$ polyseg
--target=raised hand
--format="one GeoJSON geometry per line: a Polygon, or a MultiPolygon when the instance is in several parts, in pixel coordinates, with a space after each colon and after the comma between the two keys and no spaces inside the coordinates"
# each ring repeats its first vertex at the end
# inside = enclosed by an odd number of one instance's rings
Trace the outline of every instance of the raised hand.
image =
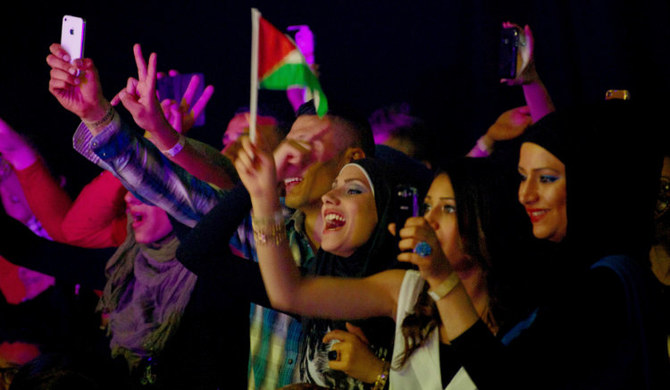
{"type": "Polygon", "coordinates": [[[50,73],[49,90],[57,99],[62,106],[76,115],[86,122],[93,123],[105,117],[110,105],[103,95],[97,69],[91,59],[87,58],[74,60],[74,64],[70,64],[70,57],[60,44],[55,43],[50,46],[50,53],[45,60],[51,69],[50,73]]]}
{"type": "Polygon", "coordinates": [[[533,122],[529,106],[521,106],[505,111],[499,116],[494,124],[490,126],[486,134],[493,141],[501,141],[514,139],[521,135],[533,122]]]}
{"type": "Polygon", "coordinates": [[[5,121],[0,118],[0,155],[6,159],[15,169],[20,170],[24,169],[33,164],[37,160],[38,155],[28,141],[9,126],[5,121]]]}
{"type": "Polygon", "coordinates": [[[538,79],[539,77],[536,71],[534,60],[534,40],[532,32],[529,26],[525,25],[523,29],[519,26],[510,22],[503,22],[503,28],[509,28],[514,27],[522,31],[519,44],[516,78],[512,79],[501,79],[500,82],[509,85],[521,85],[530,83],[538,79]]]}
{"type": "Polygon", "coordinates": [[[384,362],[375,356],[368,346],[368,341],[359,329],[347,322],[347,331],[341,330],[334,330],[326,334],[323,339],[324,344],[336,340],[339,342],[332,344],[331,351],[336,351],[338,359],[329,361],[329,367],[334,370],[339,370],[344,372],[348,375],[367,383],[374,383],[378,375],[383,370],[384,362]]]}
{"type": "Polygon", "coordinates": [[[397,259],[400,261],[413,263],[417,266],[422,277],[432,285],[434,281],[437,285],[453,272],[437,238],[434,231],[425,218],[421,217],[411,217],[406,220],[405,226],[399,231],[400,240],[399,243],[399,249],[403,252],[398,255],[397,259]],[[430,249],[423,252],[415,250],[419,243],[426,243],[420,245],[428,245],[430,249]]]}
{"type": "Polygon", "coordinates": [[[148,64],[144,59],[140,44],[134,44],[133,49],[138,72],[138,79],[129,78],[126,88],[118,94],[120,100],[124,106],[131,114],[137,125],[146,130],[151,132],[160,127],[165,127],[169,125],[164,115],[156,94],[156,76],[157,56],[155,52],[150,54],[148,64]]]}
{"type": "MultiPolygon", "coordinates": [[[[265,150],[251,143],[250,138],[244,135],[241,139],[242,147],[239,152],[235,164],[239,177],[249,192],[256,210],[257,200],[262,204],[266,200],[273,201],[277,200],[277,183],[275,163],[272,154],[265,150]]],[[[267,206],[275,206],[275,205],[268,202],[267,206]]]]}
{"type": "Polygon", "coordinates": [[[287,28],[288,31],[297,31],[295,35],[295,41],[296,45],[305,58],[308,65],[314,65],[314,35],[309,26],[305,25],[294,25],[287,28]]]}
{"type": "Polygon", "coordinates": [[[299,175],[308,166],[314,161],[314,155],[312,152],[312,146],[309,142],[292,139],[284,139],[277,148],[274,153],[274,159],[277,171],[277,178],[280,182],[287,178],[299,175]]]}

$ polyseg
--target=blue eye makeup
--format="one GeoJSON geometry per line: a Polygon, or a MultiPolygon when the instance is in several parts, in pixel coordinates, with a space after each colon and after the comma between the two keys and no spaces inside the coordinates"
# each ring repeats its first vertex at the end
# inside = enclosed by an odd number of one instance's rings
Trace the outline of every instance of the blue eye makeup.
{"type": "Polygon", "coordinates": [[[346,193],[350,195],[356,195],[361,194],[365,192],[366,188],[361,185],[355,184],[351,184],[346,188],[346,193]]]}
{"type": "Polygon", "coordinates": [[[560,177],[559,176],[549,175],[541,175],[540,178],[540,182],[543,183],[552,183],[556,182],[560,177]]]}

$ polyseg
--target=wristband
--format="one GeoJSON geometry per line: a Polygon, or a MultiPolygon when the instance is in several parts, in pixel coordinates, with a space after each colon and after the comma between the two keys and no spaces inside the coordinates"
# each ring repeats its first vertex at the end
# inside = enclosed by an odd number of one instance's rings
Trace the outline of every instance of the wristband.
{"type": "Polygon", "coordinates": [[[161,151],[163,154],[168,156],[169,157],[173,157],[180,153],[183,149],[185,145],[186,141],[186,138],[182,135],[180,133],[177,143],[171,148],[167,150],[161,151]]]}
{"type": "Polygon", "coordinates": [[[433,300],[437,302],[443,298],[453,290],[459,283],[460,279],[457,273],[452,271],[452,272],[438,287],[433,290],[428,290],[428,294],[433,300]]]}
{"type": "Polygon", "coordinates": [[[84,121],[84,122],[89,129],[97,129],[106,125],[113,119],[115,112],[114,107],[110,105],[109,109],[108,110],[102,118],[94,122],[90,122],[84,121]]]}
{"type": "Polygon", "coordinates": [[[489,155],[493,152],[493,145],[488,146],[484,139],[487,135],[482,135],[477,141],[476,145],[479,150],[489,155]]]}

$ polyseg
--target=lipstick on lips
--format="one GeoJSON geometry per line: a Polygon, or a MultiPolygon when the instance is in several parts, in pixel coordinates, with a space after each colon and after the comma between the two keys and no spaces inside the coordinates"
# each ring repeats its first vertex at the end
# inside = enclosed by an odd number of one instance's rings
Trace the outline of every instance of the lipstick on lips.
{"type": "Polygon", "coordinates": [[[547,209],[546,209],[527,208],[526,210],[532,223],[536,223],[540,221],[540,220],[544,218],[549,210],[547,209]]]}
{"type": "Polygon", "coordinates": [[[344,216],[334,211],[330,210],[326,210],[324,213],[324,223],[323,232],[331,230],[335,230],[341,228],[347,222],[344,216]]]}

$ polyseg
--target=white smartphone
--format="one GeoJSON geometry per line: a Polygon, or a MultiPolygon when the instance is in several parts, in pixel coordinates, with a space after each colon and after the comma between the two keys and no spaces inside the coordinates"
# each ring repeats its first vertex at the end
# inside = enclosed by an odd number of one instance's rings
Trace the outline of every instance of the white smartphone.
{"type": "Polygon", "coordinates": [[[70,56],[71,62],[75,60],[83,57],[84,51],[85,27],[85,19],[78,17],[69,15],[65,15],[63,18],[61,36],[61,44],[70,56]]]}

